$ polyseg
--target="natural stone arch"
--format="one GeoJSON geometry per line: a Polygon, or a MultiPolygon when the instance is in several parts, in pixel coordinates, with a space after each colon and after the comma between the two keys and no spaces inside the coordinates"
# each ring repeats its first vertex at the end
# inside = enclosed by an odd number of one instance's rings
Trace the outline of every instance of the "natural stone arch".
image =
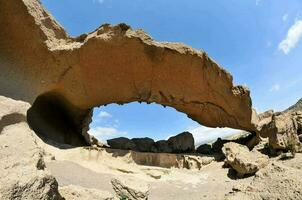
{"type": "Polygon", "coordinates": [[[84,34],[76,38],[69,37],[64,30],[42,6],[38,0],[12,0],[0,2],[0,25],[3,29],[0,33],[0,94],[33,103],[39,97],[45,98],[54,97],[66,115],[70,117],[75,128],[79,132],[87,130],[91,108],[112,103],[127,103],[136,101],[149,103],[154,102],[166,106],[170,106],[181,112],[185,113],[192,119],[203,125],[211,127],[227,127],[253,131],[251,101],[248,88],[240,86],[234,86],[232,82],[232,76],[204,53],[178,43],[157,42],[141,30],[133,30],[128,26],[124,24],[113,26],[106,24],[88,34],[84,34]]]}

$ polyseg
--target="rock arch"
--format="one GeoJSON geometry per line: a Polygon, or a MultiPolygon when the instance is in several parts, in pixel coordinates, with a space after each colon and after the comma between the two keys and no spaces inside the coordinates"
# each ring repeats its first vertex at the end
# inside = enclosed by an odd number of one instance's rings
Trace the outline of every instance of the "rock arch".
{"type": "MultiPolygon", "coordinates": [[[[0,69],[0,94],[32,103],[37,102],[39,106],[48,106],[47,102],[56,102],[56,108],[71,120],[70,124],[79,132],[86,131],[91,115],[91,108],[112,103],[127,103],[135,101],[150,103],[154,102],[166,106],[170,106],[181,112],[185,113],[192,119],[203,125],[211,127],[227,127],[253,131],[256,127],[251,123],[252,117],[252,104],[249,91],[246,87],[233,85],[231,75],[214,61],[204,52],[198,51],[179,43],[157,42],[141,30],[132,30],[127,24],[119,24],[115,26],[107,24],[103,25],[91,33],[74,38],[68,36],[64,30],[42,6],[38,0],[12,0],[0,2],[0,69]]],[[[43,110],[39,109],[32,109],[31,118],[43,110]]]]}

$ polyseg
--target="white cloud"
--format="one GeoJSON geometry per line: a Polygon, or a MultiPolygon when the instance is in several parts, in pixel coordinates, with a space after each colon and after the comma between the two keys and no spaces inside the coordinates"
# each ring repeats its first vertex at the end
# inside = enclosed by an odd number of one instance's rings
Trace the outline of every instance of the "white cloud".
{"type": "Polygon", "coordinates": [[[94,136],[101,141],[104,142],[108,139],[114,138],[117,137],[126,136],[127,134],[127,132],[125,131],[121,131],[113,127],[103,127],[97,126],[99,127],[91,128],[88,132],[88,133],[94,136]]]}
{"type": "Polygon", "coordinates": [[[278,84],[274,84],[270,89],[269,91],[272,92],[276,92],[280,90],[280,85],[278,84]]]}
{"type": "Polygon", "coordinates": [[[284,52],[286,54],[288,54],[292,48],[294,48],[301,38],[302,36],[302,20],[297,20],[294,25],[291,26],[287,33],[287,35],[285,39],[280,43],[278,48],[284,52]]]}
{"type": "Polygon", "coordinates": [[[101,120],[107,119],[112,117],[113,116],[109,113],[104,111],[103,111],[99,112],[99,114],[97,116],[98,119],[101,120]]]}
{"type": "Polygon", "coordinates": [[[282,19],[284,22],[287,21],[288,17],[288,14],[284,14],[282,17],[282,19]]]}
{"type": "Polygon", "coordinates": [[[195,128],[187,130],[194,135],[195,143],[197,145],[207,143],[216,140],[218,137],[223,138],[230,136],[235,135],[243,131],[229,128],[210,128],[202,126],[195,128]]]}

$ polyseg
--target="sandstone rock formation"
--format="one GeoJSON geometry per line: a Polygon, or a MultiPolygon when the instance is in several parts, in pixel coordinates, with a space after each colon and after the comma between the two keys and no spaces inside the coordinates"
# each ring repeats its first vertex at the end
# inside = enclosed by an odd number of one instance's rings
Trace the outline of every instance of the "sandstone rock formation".
{"type": "Polygon", "coordinates": [[[302,131],[302,112],[301,108],[302,100],[299,100],[295,105],[286,110],[282,112],[278,112],[274,113],[273,111],[268,111],[264,113],[259,115],[259,122],[257,128],[260,136],[265,138],[269,138],[269,143],[270,147],[276,150],[283,150],[302,151],[302,145],[299,139],[299,135],[301,135],[302,131]]]}
{"type": "Polygon", "coordinates": [[[35,137],[35,133],[29,128],[26,122],[26,112],[30,105],[26,103],[10,99],[0,96],[0,175],[0,200],[6,200],[39,199],[60,200],[62,198],[58,191],[58,184],[54,177],[45,170],[45,166],[43,158],[44,152],[37,144],[35,137]]]}
{"type": "Polygon", "coordinates": [[[129,179],[112,179],[111,183],[112,183],[113,188],[117,195],[120,199],[137,200],[147,200],[149,195],[150,186],[147,184],[143,182],[139,182],[135,180],[129,179]]]}
{"type": "Polygon", "coordinates": [[[90,33],[81,35],[75,38],[68,36],[64,30],[42,6],[38,0],[12,0],[0,2],[0,27],[2,27],[0,34],[0,94],[17,99],[21,99],[34,105],[28,115],[30,126],[38,133],[46,137],[52,134],[56,134],[51,138],[58,139],[58,131],[63,139],[79,137],[73,141],[64,141],[81,145],[80,141],[83,136],[89,144],[86,134],[91,116],[92,107],[115,103],[123,104],[136,101],[149,103],[154,102],[166,106],[170,106],[181,112],[186,113],[189,117],[203,125],[211,127],[228,127],[247,130],[254,130],[254,126],[251,122],[252,115],[251,102],[248,89],[241,86],[234,86],[232,82],[232,76],[223,69],[204,52],[198,51],[184,45],[177,43],[157,42],[141,30],[132,30],[128,25],[122,24],[114,26],[106,24],[90,33]],[[62,125],[62,121],[69,122],[62,125]]]}
{"type": "Polygon", "coordinates": [[[236,170],[238,176],[242,177],[246,174],[253,174],[257,172],[260,169],[268,165],[269,161],[268,156],[262,154],[256,150],[254,151],[249,151],[249,149],[245,146],[236,143],[231,142],[224,144],[224,145],[222,150],[226,158],[226,163],[230,165],[234,170],[236,170]]]}
{"type": "Polygon", "coordinates": [[[61,195],[67,200],[86,200],[84,199],[91,200],[119,200],[119,198],[115,198],[113,195],[106,191],[100,191],[100,190],[84,188],[79,186],[71,185],[67,185],[69,186],[64,186],[59,189],[61,195]]]}
{"type": "Polygon", "coordinates": [[[236,190],[225,197],[226,200],[246,200],[244,199],[252,200],[256,200],[271,199],[275,200],[280,199],[301,199],[302,183],[301,177],[302,175],[302,171],[294,168],[288,167],[279,163],[273,162],[269,166],[258,171],[250,184],[246,185],[240,185],[233,189],[236,190]]]}

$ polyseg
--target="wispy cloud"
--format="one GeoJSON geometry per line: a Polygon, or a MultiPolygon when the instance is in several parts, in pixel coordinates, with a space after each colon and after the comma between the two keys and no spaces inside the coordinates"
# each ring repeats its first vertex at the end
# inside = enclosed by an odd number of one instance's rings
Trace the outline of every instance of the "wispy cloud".
{"type": "Polygon", "coordinates": [[[291,26],[287,33],[287,35],[285,39],[280,43],[278,48],[286,54],[288,54],[297,44],[300,40],[302,36],[302,20],[298,20],[291,26]]]}
{"type": "Polygon", "coordinates": [[[261,1],[262,0],[255,0],[255,2],[256,6],[260,5],[261,1]]]}
{"type": "Polygon", "coordinates": [[[112,117],[113,116],[109,113],[105,111],[103,111],[99,112],[99,114],[97,116],[98,119],[101,120],[107,119],[112,117]]]}
{"type": "Polygon", "coordinates": [[[243,131],[229,128],[210,128],[202,126],[197,127],[192,129],[187,130],[194,135],[195,143],[197,145],[210,142],[216,140],[218,137],[223,138],[241,133],[243,131]]]}
{"type": "Polygon", "coordinates": [[[272,92],[276,92],[280,90],[280,85],[278,84],[274,84],[270,89],[269,91],[272,92]]]}
{"type": "Polygon", "coordinates": [[[98,139],[104,142],[108,139],[110,139],[116,137],[126,136],[127,134],[127,132],[125,131],[121,131],[114,127],[103,127],[97,126],[99,127],[91,128],[88,132],[88,133],[94,136],[98,139]]]}
{"type": "Polygon", "coordinates": [[[288,14],[284,14],[282,17],[282,21],[285,21],[283,22],[287,21],[288,17],[288,14]]]}

